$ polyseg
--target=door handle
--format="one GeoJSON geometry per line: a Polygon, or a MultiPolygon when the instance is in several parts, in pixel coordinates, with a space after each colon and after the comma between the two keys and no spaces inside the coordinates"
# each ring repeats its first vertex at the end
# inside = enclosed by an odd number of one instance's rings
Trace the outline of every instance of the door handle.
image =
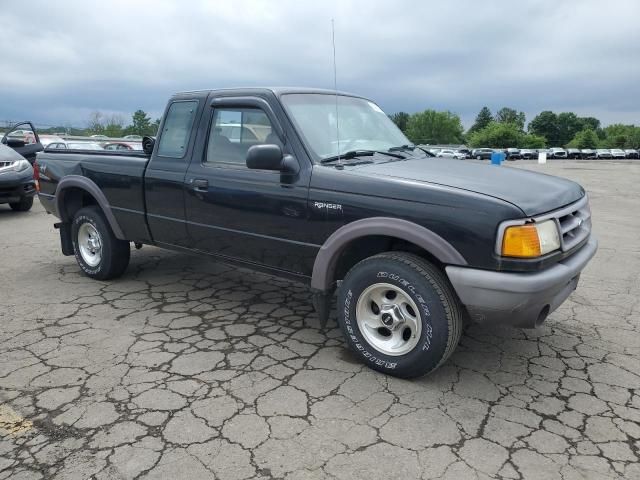
{"type": "Polygon", "coordinates": [[[206,191],[208,188],[209,184],[208,180],[204,179],[192,179],[190,183],[192,188],[197,191],[206,191]]]}

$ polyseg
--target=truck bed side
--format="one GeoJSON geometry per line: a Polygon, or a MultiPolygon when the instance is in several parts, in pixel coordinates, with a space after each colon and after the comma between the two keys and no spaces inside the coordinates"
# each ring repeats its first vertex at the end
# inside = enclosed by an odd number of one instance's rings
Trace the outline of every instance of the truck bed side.
{"type": "Polygon", "coordinates": [[[57,211],[55,197],[58,192],[58,184],[66,177],[75,176],[82,177],[95,184],[104,195],[109,206],[126,239],[138,241],[147,241],[151,239],[146,225],[143,180],[148,158],[144,153],[118,152],[105,153],[94,151],[72,151],[58,150],[39,153],[36,161],[39,169],[40,183],[40,198],[47,211],[60,217],[61,213],[57,211]]]}

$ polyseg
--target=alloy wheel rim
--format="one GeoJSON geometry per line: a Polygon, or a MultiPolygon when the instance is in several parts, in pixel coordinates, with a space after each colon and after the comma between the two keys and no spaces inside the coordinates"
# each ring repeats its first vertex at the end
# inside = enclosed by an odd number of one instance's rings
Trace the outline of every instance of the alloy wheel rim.
{"type": "Polygon", "coordinates": [[[102,240],[100,235],[95,226],[89,223],[84,223],[79,227],[78,234],[78,244],[81,256],[84,262],[91,267],[95,267],[99,264],[102,258],[102,240]]]}
{"type": "Polygon", "coordinates": [[[356,307],[356,320],[361,333],[369,344],[379,352],[391,356],[398,356],[406,354],[413,350],[419,342],[422,329],[421,315],[417,305],[407,292],[397,286],[387,283],[375,283],[364,290],[359,296],[356,307]]]}

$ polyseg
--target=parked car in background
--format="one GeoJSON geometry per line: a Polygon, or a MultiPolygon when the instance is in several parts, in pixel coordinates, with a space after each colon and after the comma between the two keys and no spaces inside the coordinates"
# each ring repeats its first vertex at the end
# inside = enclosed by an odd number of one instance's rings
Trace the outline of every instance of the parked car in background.
{"type": "Polygon", "coordinates": [[[438,152],[436,156],[439,157],[453,158],[460,159],[464,159],[466,158],[466,154],[454,150],[448,149],[443,149],[438,152]]]}
{"type": "Polygon", "coordinates": [[[142,140],[142,136],[138,135],[127,135],[123,137],[123,139],[128,140],[135,140],[140,141],[142,140]]]}
{"type": "Polygon", "coordinates": [[[100,144],[93,142],[66,142],[67,149],[74,150],[104,150],[100,144]]]}
{"type": "Polygon", "coordinates": [[[54,142],[64,142],[64,141],[61,137],[54,135],[44,134],[40,134],[42,135],[39,135],[40,142],[45,149],[48,145],[54,142]]]}
{"type": "Polygon", "coordinates": [[[67,149],[67,146],[65,141],[61,141],[59,142],[53,142],[48,144],[45,148],[46,150],[61,149],[67,149]]]}
{"type": "Polygon", "coordinates": [[[612,149],[610,150],[612,158],[621,159],[627,158],[624,150],[620,149],[612,149]]]}
{"type": "Polygon", "coordinates": [[[479,149],[474,149],[472,152],[472,158],[479,160],[485,159],[486,160],[490,160],[492,154],[494,150],[490,148],[477,148],[479,149]]]}
{"type": "Polygon", "coordinates": [[[36,192],[35,183],[33,176],[33,169],[29,161],[14,150],[6,145],[0,144],[0,204],[9,204],[12,210],[17,211],[28,211],[33,206],[33,198],[36,192]]]}
{"type": "Polygon", "coordinates": [[[472,158],[471,154],[471,150],[467,148],[462,148],[457,150],[460,154],[461,153],[465,155],[465,158],[472,158]]]}
{"type": "Polygon", "coordinates": [[[6,145],[11,148],[27,160],[32,164],[35,160],[36,154],[44,149],[36,130],[32,123],[28,121],[24,121],[13,125],[3,136],[0,143],[6,145]]]}
{"type": "Polygon", "coordinates": [[[549,154],[549,158],[556,159],[566,159],[567,157],[567,152],[564,148],[555,147],[550,149],[549,154]]]}
{"type": "Polygon", "coordinates": [[[522,159],[533,159],[537,158],[537,153],[535,150],[531,149],[521,149],[520,151],[520,155],[522,159]]]}
{"type": "Polygon", "coordinates": [[[97,134],[93,135],[91,135],[90,138],[97,139],[109,139],[109,137],[105,135],[97,134]]]}
{"type": "Polygon", "coordinates": [[[103,149],[108,150],[122,150],[120,151],[127,150],[142,150],[142,143],[135,143],[113,142],[103,145],[103,149]]]}
{"type": "Polygon", "coordinates": [[[597,149],[596,152],[596,158],[599,159],[611,159],[612,157],[611,151],[608,149],[597,149]]]}
{"type": "Polygon", "coordinates": [[[630,149],[626,149],[624,150],[626,158],[632,159],[636,159],[640,158],[640,153],[638,150],[630,149]]]}
{"type": "Polygon", "coordinates": [[[581,152],[581,158],[586,159],[591,159],[596,158],[596,150],[592,149],[582,149],[581,152]]]}
{"type": "Polygon", "coordinates": [[[574,148],[571,148],[567,149],[567,158],[574,159],[580,159],[582,155],[580,149],[574,148]]]}
{"type": "Polygon", "coordinates": [[[507,148],[505,153],[507,161],[508,160],[522,159],[521,153],[521,150],[517,148],[507,148]]]}
{"type": "Polygon", "coordinates": [[[100,144],[91,142],[67,142],[67,148],[77,150],[104,150],[100,144]]]}

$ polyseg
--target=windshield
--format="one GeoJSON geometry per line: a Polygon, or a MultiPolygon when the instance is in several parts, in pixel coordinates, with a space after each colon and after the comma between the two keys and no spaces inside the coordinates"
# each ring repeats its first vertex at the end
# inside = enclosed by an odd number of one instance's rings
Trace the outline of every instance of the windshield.
{"type": "Polygon", "coordinates": [[[391,148],[406,145],[411,143],[379,107],[368,100],[341,95],[337,95],[338,113],[336,124],[336,96],[325,94],[287,94],[282,96],[282,101],[294,124],[316,160],[320,160],[355,150],[369,150],[386,151],[391,148]]]}

